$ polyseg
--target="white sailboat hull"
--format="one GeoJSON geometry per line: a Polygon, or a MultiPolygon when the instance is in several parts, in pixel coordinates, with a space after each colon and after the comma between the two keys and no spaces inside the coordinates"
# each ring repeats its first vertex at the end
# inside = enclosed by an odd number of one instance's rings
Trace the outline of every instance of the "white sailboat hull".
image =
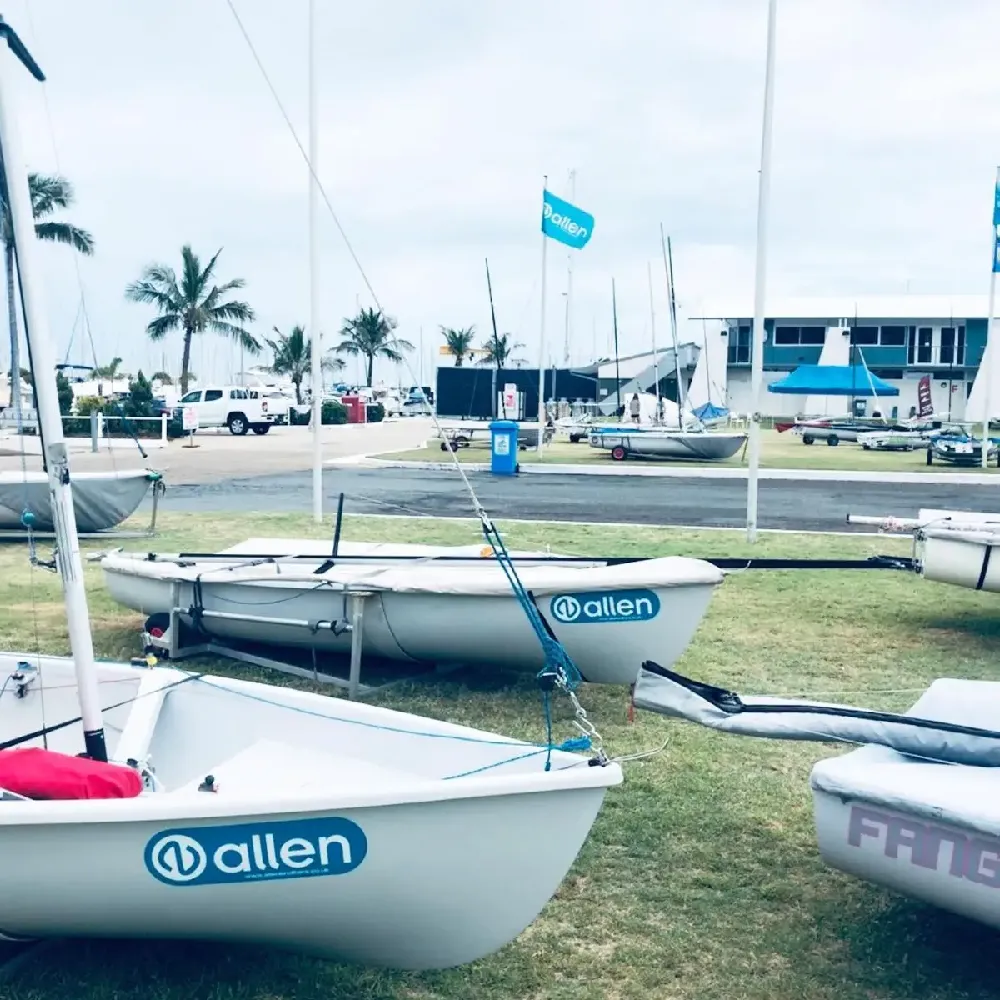
{"type": "MultiPolygon", "coordinates": [[[[818,843],[823,859],[834,868],[1000,929],[1000,810],[997,806],[1000,778],[995,767],[958,765],[910,758],[882,746],[867,746],[816,764],[811,776],[818,843]]],[[[992,682],[945,679],[935,681],[907,714],[993,729],[1000,698],[1000,685],[992,682]]]]}
{"type": "MultiPolygon", "coordinates": [[[[569,870],[600,808],[606,789],[621,782],[619,766],[588,767],[583,756],[553,750],[552,770],[545,772],[543,750],[496,735],[353,702],[232,679],[101,663],[98,676],[104,705],[137,699],[107,715],[112,758],[149,757],[164,788],[132,799],[58,801],[0,800],[0,933],[18,937],[180,938],[251,943],[294,949],[366,964],[408,969],[442,968],[467,963],[503,947],[533,921],[569,870]],[[196,790],[207,774],[215,776],[216,793],[196,790]]],[[[0,736],[5,739],[75,716],[72,661],[42,657],[43,688],[36,682],[22,700],[8,690],[0,699],[0,736]]],[[[50,736],[50,748],[77,753],[83,738],[78,724],[50,736]]],[[[18,658],[2,656],[0,674],[10,673],[18,658]]]]}
{"type": "Polygon", "coordinates": [[[988,530],[925,529],[917,534],[916,551],[921,573],[925,579],[993,593],[1000,592],[1000,533],[988,530]]]}
{"type": "Polygon", "coordinates": [[[656,430],[633,432],[592,432],[590,436],[591,447],[612,451],[612,456],[625,458],[629,455],[667,459],[717,461],[733,457],[744,445],[747,439],[746,432],[729,433],[712,431],[692,432],[656,430]]]}
{"type": "MultiPolygon", "coordinates": [[[[286,563],[225,568],[203,563],[184,567],[161,555],[151,562],[140,556],[115,553],[102,560],[106,585],[114,601],[149,615],[196,607],[211,614],[183,616],[211,636],[281,646],[304,646],[345,654],[351,650],[350,632],[308,627],[309,623],[349,620],[351,591],[365,590],[363,645],[365,653],[403,662],[468,663],[534,670],[544,666],[543,649],[502,570],[494,561],[480,565],[343,566],[318,574],[286,563]]],[[[717,568],[700,560],[673,557],[617,566],[519,566],[520,577],[551,628],[588,681],[625,685],[634,681],[644,658],[672,664],[688,646],[723,575],[717,568]]]]}
{"type": "MultiPolygon", "coordinates": [[[[87,533],[104,531],[117,526],[135,512],[158,476],[145,468],[112,472],[75,473],[72,477],[74,507],[78,530],[87,533]]],[[[22,472],[0,472],[0,529],[24,529],[22,516],[25,509],[34,514],[33,530],[49,532],[54,529],[48,474],[40,471],[22,472]]]]}

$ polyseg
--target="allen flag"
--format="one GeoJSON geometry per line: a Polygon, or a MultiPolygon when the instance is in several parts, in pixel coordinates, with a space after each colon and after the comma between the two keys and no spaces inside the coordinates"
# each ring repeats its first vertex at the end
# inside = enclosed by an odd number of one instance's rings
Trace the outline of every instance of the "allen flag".
{"type": "Polygon", "coordinates": [[[543,234],[574,249],[582,249],[589,241],[593,232],[594,220],[593,216],[579,208],[545,190],[543,194],[543,208],[541,226],[543,234]]]}

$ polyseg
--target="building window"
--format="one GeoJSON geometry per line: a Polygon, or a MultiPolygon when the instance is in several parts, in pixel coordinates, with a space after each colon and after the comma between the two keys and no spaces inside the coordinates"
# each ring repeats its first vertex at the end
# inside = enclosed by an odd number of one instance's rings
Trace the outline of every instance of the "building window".
{"type": "Polygon", "coordinates": [[[939,364],[951,366],[965,364],[965,326],[956,327],[942,327],[939,364]]]}
{"type": "Polygon", "coordinates": [[[917,341],[916,364],[932,364],[932,329],[929,327],[920,327],[917,331],[917,341]]]}
{"type": "Polygon", "coordinates": [[[728,339],[728,364],[750,364],[751,330],[750,325],[741,325],[737,327],[731,327],[728,339]]]}
{"type": "Polygon", "coordinates": [[[826,327],[800,327],[776,326],[774,333],[774,344],[778,346],[824,346],[826,334],[826,327]]]}
{"type": "Polygon", "coordinates": [[[880,329],[880,336],[879,343],[883,346],[889,346],[900,347],[906,345],[906,327],[902,326],[882,326],[880,329]]]}
{"type": "Polygon", "coordinates": [[[873,346],[878,344],[879,327],[865,327],[859,326],[851,328],[851,336],[850,341],[852,345],[867,346],[873,346]]]}
{"type": "Polygon", "coordinates": [[[915,354],[916,328],[912,326],[907,328],[907,365],[914,365],[915,354]]]}
{"type": "Polygon", "coordinates": [[[955,327],[941,327],[940,363],[943,365],[953,365],[955,360],[954,354],[955,342],[955,327]]]}

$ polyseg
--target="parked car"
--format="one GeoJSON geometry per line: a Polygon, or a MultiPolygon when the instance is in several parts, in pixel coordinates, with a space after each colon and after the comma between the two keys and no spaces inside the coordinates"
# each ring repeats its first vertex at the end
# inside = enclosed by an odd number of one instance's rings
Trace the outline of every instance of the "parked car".
{"type": "Polygon", "coordinates": [[[266,403],[265,410],[275,416],[274,424],[289,424],[289,412],[295,400],[277,389],[262,387],[249,386],[247,389],[252,399],[261,399],[266,403]]]}
{"type": "Polygon", "coordinates": [[[180,407],[193,407],[197,414],[199,428],[228,427],[232,435],[241,436],[253,430],[255,434],[265,435],[272,425],[279,422],[279,414],[287,418],[287,407],[277,412],[271,408],[270,401],[255,390],[240,386],[209,386],[188,392],[180,401],[180,407]]]}

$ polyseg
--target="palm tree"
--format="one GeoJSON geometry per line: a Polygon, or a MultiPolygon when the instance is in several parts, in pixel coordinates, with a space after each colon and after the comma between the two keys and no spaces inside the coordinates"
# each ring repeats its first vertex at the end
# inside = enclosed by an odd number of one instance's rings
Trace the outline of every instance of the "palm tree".
{"type": "MultiPolygon", "coordinates": [[[[274,331],[278,339],[266,341],[274,356],[273,363],[264,370],[274,374],[287,375],[294,385],[297,405],[303,403],[301,385],[306,375],[311,373],[311,360],[312,340],[305,338],[304,327],[297,325],[292,327],[290,334],[284,334],[274,326],[274,331]]],[[[321,362],[321,370],[336,371],[345,368],[345,362],[339,358],[322,357],[321,362]]]]}
{"type": "MultiPolygon", "coordinates": [[[[174,383],[171,375],[165,371],[156,371],[150,375],[149,380],[151,382],[158,382],[163,386],[172,386],[174,383]]],[[[189,372],[189,379],[193,377],[193,373],[189,372]]]]}
{"type": "Polygon", "coordinates": [[[119,377],[120,368],[123,358],[115,356],[108,365],[94,367],[92,375],[97,378],[110,378],[113,382],[115,378],[119,377]]]}
{"type": "Polygon", "coordinates": [[[513,341],[510,333],[494,334],[486,341],[483,347],[485,353],[478,363],[491,366],[501,370],[510,363],[519,364],[520,362],[512,358],[514,351],[525,346],[521,343],[513,341]]]}
{"type": "MultiPolygon", "coordinates": [[[[20,370],[17,314],[18,297],[15,286],[15,254],[13,222],[8,204],[0,191],[0,237],[4,245],[7,285],[8,318],[11,348],[11,370],[20,370]]],[[[33,219],[37,220],[45,218],[59,209],[67,208],[73,203],[74,195],[71,183],[62,176],[31,173],[28,180],[33,219]]],[[[85,255],[93,255],[94,241],[90,233],[66,221],[35,222],[35,233],[39,239],[68,245],[85,255]]],[[[15,402],[15,410],[20,408],[18,395],[15,402]]]]}
{"type": "Polygon", "coordinates": [[[392,332],[398,324],[394,318],[385,315],[378,309],[368,309],[362,308],[356,317],[346,319],[340,332],[344,340],[335,348],[337,352],[366,358],[367,386],[372,386],[374,360],[377,355],[397,363],[403,360],[402,351],[413,351],[413,345],[407,341],[394,336],[392,332]]]}
{"type": "Polygon", "coordinates": [[[187,393],[192,337],[208,330],[234,339],[250,354],[260,353],[261,345],[242,325],[255,319],[254,310],[244,301],[227,299],[226,294],[245,287],[245,281],[238,277],[218,286],[212,280],[221,247],[204,268],[188,244],[182,247],[182,271],[180,283],[172,267],[162,264],[152,264],[146,267],[140,279],[127,285],[125,296],[128,301],[153,304],[160,314],[146,326],[146,331],[152,341],[161,340],[168,332],[180,328],[183,333],[183,346],[180,385],[181,396],[187,393]]]}
{"type": "Polygon", "coordinates": [[[474,336],[474,325],[467,328],[447,328],[441,325],[441,331],[448,349],[455,358],[455,367],[462,367],[464,358],[471,355],[472,343],[474,336]]]}

